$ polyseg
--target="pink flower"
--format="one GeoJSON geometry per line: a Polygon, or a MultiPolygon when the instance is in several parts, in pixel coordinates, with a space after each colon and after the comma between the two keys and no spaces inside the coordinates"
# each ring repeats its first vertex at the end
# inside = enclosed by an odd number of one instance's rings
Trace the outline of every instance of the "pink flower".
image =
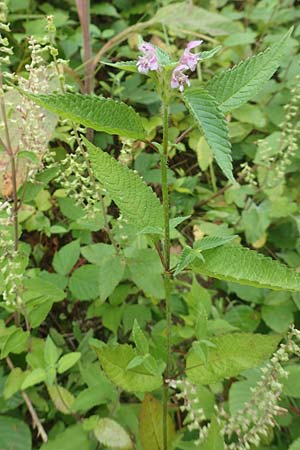
{"type": "Polygon", "coordinates": [[[181,58],[180,59],[179,64],[188,66],[191,71],[195,71],[197,64],[197,62],[200,58],[200,54],[194,54],[190,52],[190,50],[202,44],[203,40],[198,40],[194,41],[191,41],[187,46],[181,58]]]}
{"type": "Polygon", "coordinates": [[[137,64],[138,70],[140,73],[147,74],[149,70],[152,71],[160,71],[160,67],[159,66],[155,48],[149,43],[145,42],[144,42],[139,46],[139,50],[144,53],[144,55],[138,57],[138,60],[137,64]]]}
{"type": "Polygon", "coordinates": [[[190,87],[190,81],[188,77],[184,72],[190,68],[186,65],[182,64],[180,64],[173,70],[172,74],[171,83],[171,87],[174,88],[179,88],[180,92],[184,92],[184,84],[186,84],[190,87]]]}

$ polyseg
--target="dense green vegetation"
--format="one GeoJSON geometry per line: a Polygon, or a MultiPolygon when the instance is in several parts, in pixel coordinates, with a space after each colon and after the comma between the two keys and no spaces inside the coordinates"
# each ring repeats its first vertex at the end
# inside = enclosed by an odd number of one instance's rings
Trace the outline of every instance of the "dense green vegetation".
{"type": "Polygon", "coordinates": [[[0,1],[0,111],[0,450],[132,450],[300,450],[300,189],[300,73],[300,9],[297,1],[281,0],[110,1],[68,0],[41,2],[30,0],[0,1]]]}

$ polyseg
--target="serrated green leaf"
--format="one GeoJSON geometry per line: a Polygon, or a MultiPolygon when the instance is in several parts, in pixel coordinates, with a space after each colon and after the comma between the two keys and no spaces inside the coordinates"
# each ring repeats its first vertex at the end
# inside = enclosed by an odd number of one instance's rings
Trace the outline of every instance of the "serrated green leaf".
{"type": "Polygon", "coordinates": [[[159,200],[154,193],[137,174],[132,171],[125,166],[123,166],[111,156],[84,139],[85,144],[88,150],[93,170],[96,177],[103,185],[119,208],[121,212],[128,221],[136,226],[139,231],[147,227],[154,227],[163,228],[163,212],[161,204],[159,200]]]}
{"type": "Polygon", "coordinates": [[[187,246],[186,246],[181,253],[179,261],[174,272],[174,276],[176,276],[182,271],[196,259],[198,255],[196,253],[191,247],[187,246]]]}
{"type": "Polygon", "coordinates": [[[122,70],[123,70],[136,73],[138,72],[137,61],[133,61],[127,60],[129,61],[123,61],[114,63],[106,61],[101,61],[101,65],[102,64],[112,67],[122,70]]]}
{"type": "Polygon", "coordinates": [[[151,374],[141,367],[131,370],[127,370],[128,365],[137,355],[137,350],[126,344],[124,345],[104,346],[100,349],[95,349],[104,371],[108,378],[115,384],[130,392],[139,392],[152,391],[162,386],[162,380],[161,376],[151,374]]]}
{"type": "Polygon", "coordinates": [[[59,94],[39,95],[29,94],[22,91],[22,93],[41,106],[58,115],[64,119],[68,119],[75,122],[98,131],[102,131],[111,134],[115,134],[135,139],[143,139],[145,134],[140,116],[135,112],[133,108],[124,103],[107,98],[90,95],[73,94],[69,93],[63,95],[59,94]]]}
{"type": "Polygon", "coordinates": [[[203,132],[207,142],[211,149],[219,166],[223,172],[230,181],[234,182],[232,171],[231,145],[229,140],[227,123],[219,107],[215,98],[202,88],[188,89],[184,94],[183,97],[188,108],[201,128],[203,132]]]}
{"type": "MultiPolygon", "coordinates": [[[[163,443],[163,429],[162,425],[163,421],[163,407],[158,400],[156,400],[151,394],[146,394],[143,400],[139,416],[139,434],[143,450],[161,450],[164,448],[163,443]]],[[[167,417],[167,429],[168,443],[167,448],[171,448],[171,444],[175,437],[175,427],[169,414],[167,417]]]]}
{"type": "Polygon", "coordinates": [[[188,378],[196,384],[208,384],[215,383],[224,379],[235,376],[247,369],[258,366],[274,352],[281,337],[277,335],[267,335],[244,333],[232,333],[211,338],[210,341],[217,347],[209,349],[207,364],[206,365],[192,349],[188,355],[186,365],[186,373],[188,378]]]}
{"type": "Polygon", "coordinates": [[[249,100],[260,91],[264,83],[270,79],[280,64],[280,61],[284,52],[286,43],[291,34],[292,30],[289,30],[279,41],[263,52],[248,59],[240,63],[231,69],[224,71],[215,77],[207,84],[206,88],[212,96],[216,98],[223,112],[227,112],[240,106],[249,100]]]}
{"type": "Polygon", "coordinates": [[[227,236],[207,236],[194,242],[194,249],[201,250],[201,251],[219,247],[233,240],[237,237],[239,236],[236,235],[231,235],[227,236]]]}
{"type": "Polygon", "coordinates": [[[281,290],[300,291],[300,274],[280,263],[255,251],[239,246],[224,246],[202,252],[206,262],[196,261],[193,266],[195,271],[215,278],[262,288],[267,288],[275,290],[281,290]]]}

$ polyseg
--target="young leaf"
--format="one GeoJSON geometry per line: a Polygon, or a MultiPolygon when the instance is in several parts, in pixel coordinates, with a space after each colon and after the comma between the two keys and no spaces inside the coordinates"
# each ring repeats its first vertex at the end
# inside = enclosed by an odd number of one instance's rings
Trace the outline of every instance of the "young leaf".
{"type": "Polygon", "coordinates": [[[232,377],[237,375],[245,370],[258,366],[274,352],[281,337],[277,335],[267,335],[244,333],[232,333],[211,338],[210,340],[216,347],[209,349],[207,364],[206,365],[197,353],[192,349],[188,355],[186,365],[186,373],[188,378],[195,384],[207,384],[216,383],[226,378],[232,377]]]}
{"type": "Polygon", "coordinates": [[[143,181],[137,174],[122,165],[111,156],[84,139],[85,144],[88,150],[93,170],[97,179],[101,182],[124,216],[130,223],[134,224],[139,231],[147,227],[154,227],[163,228],[163,212],[161,204],[159,200],[151,189],[143,181]]]}
{"type": "Polygon", "coordinates": [[[203,251],[205,262],[195,261],[193,266],[195,271],[215,278],[252,286],[277,290],[281,290],[300,291],[300,274],[280,263],[255,251],[239,246],[223,246],[213,249],[203,251]]]}
{"type": "Polygon", "coordinates": [[[36,368],[26,376],[25,380],[23,382],[21,387],[23,390],[40,383],[46,380],[46,373],[44,369],[40,368],[36,368]]]}
{"type": "Polygon", "coordinates": [[[205,443],[201,448],[200,450],[224,450],[225,447],[223,437],[221,433],[220,427],[218,423],[217,422],[215,417],[213,417],[210,425],[208,435],[206,439],[205,443]]]}
{"type": "Polygon", "coordinates": [[[206,250],[218,247],[223,245],[233,240],[237,237],[239,236],[235,235],[232,235],[230,236],[211,236],[203,237],[203,238],[196,241],[195,242],[193,248],[199,250],[206,250]]]}
{"type": "MultiPolygon", "coordinates": [[[[163,430],[162,426],[163,414],[163,408],[159,401],[149,394],[146,394],[142,404],[139,416],[139,434],[143,450],[163,450],[163,430]]],[[[167,448],[171,448],[171,444],[175,437],[175,430],[174,425],[170,416],[167,416],[167,428],[168,444],[167,448]]]]}
{"type": "Polygon", "coordinates": [[[133,446],[132,442],[127,432],[118,423],[111,419],[107,418],[103,418],[99,420],[99,421],[94,431],[95,436],[100,443],[106,447],[112,448],[116,450],[132,450],[133,446]]]}
{"type": "Polygon", "coordinates": [[[228,135],[228,130],[225,118],[219,107],[215,98],[202,88],[194,88],[186,91],[183,96],[186,104],[191,113],[194,117],[201,128],[203,132],[207,142],[211,149],[219,166],[223,172],[230,181],[234,182],[232,171],[232,167],[231,146],[228,135]]]}
{"type": "Polygon", "coordinates": [[[216,98],[222,111],[225,112],[235,109],[245,103],[260,91],[264,83],[269,80],[277,69],[285,49],[286,43],[291,34],[292,28],[276,43],[266,50],[242,62],[236,66],[217,75],[207,84],[206,88],[212,96],[216,98]]]}
{"type": "Polygon", "coordinates": [[[132,333],[134,342],[139,353],[143,355],[149,352],[149,345],[146,337],[140,327],[137,320],[135,318],[132,333]]]}
{"type": "Polygon", "coordinates": [[[162,379],[160,375],[155,375],[155,376],[144,369],[140,366],[134,369],[128,370],[127,367],[130,362],[137,356],[136,350],[130,346],[125,344],[125,345],[104,346],[99,349],[95,349],[104,371],[108,378],[115,384],[130,392],[142,392],[151,391],[159,388],[162,384],[162,379]]]}
{"type": "Polygon", "coordinates": [[[198,255],[192,248],[188,246],[186,246],[181,253],[179,261],[174,272],[174,276],[176,276],[182,271],[189,265],[198,257],[202,258],[203,259],[202,255],[199,253],[198,255]]]}
{"type": "Polygon", "coordinates": [[[62,95],[60,94],[38,95],[26,93],[22,91],[22,93],[41,106],[58,115],[64,119],[68,119],[75,122],[98,131],[102,131],[111,134],[115,134],[135,139],[143,139],[145,134],[140,116],[129,106],[124,103],[107,98],[90,95],[73,94],[69,93],[62,95]]]}
{"type": "Polygon", "coordinates": [[[69,369],[78,362],[78,361],[81,357],[81,353],[79,352],[72,352],[63,356],[62,356],[58,362],[58,370],[57,370],[59,374],[63,373],[69,369]]]}

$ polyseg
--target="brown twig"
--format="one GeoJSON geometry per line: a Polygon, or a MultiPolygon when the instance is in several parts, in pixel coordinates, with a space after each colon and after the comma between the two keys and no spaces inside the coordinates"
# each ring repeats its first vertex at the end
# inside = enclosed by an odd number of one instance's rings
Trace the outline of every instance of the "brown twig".
{"type": "MultiPolygon", "coordinates": [[[[38,432],[38,437],[39,435],[44,443],[48,442],[48,437],[46,432],[41,422],[40,421],[38,416],[35,410],[29,397],[26,392],[21,390],[21,394],[26,404],[31,416],[33,424],[33,428],[37,428],[38,432]]],[[[14,369],[14,365],[9,357],[7,357],[6,360],[8,367],[12,370],[14,369]]]]}

